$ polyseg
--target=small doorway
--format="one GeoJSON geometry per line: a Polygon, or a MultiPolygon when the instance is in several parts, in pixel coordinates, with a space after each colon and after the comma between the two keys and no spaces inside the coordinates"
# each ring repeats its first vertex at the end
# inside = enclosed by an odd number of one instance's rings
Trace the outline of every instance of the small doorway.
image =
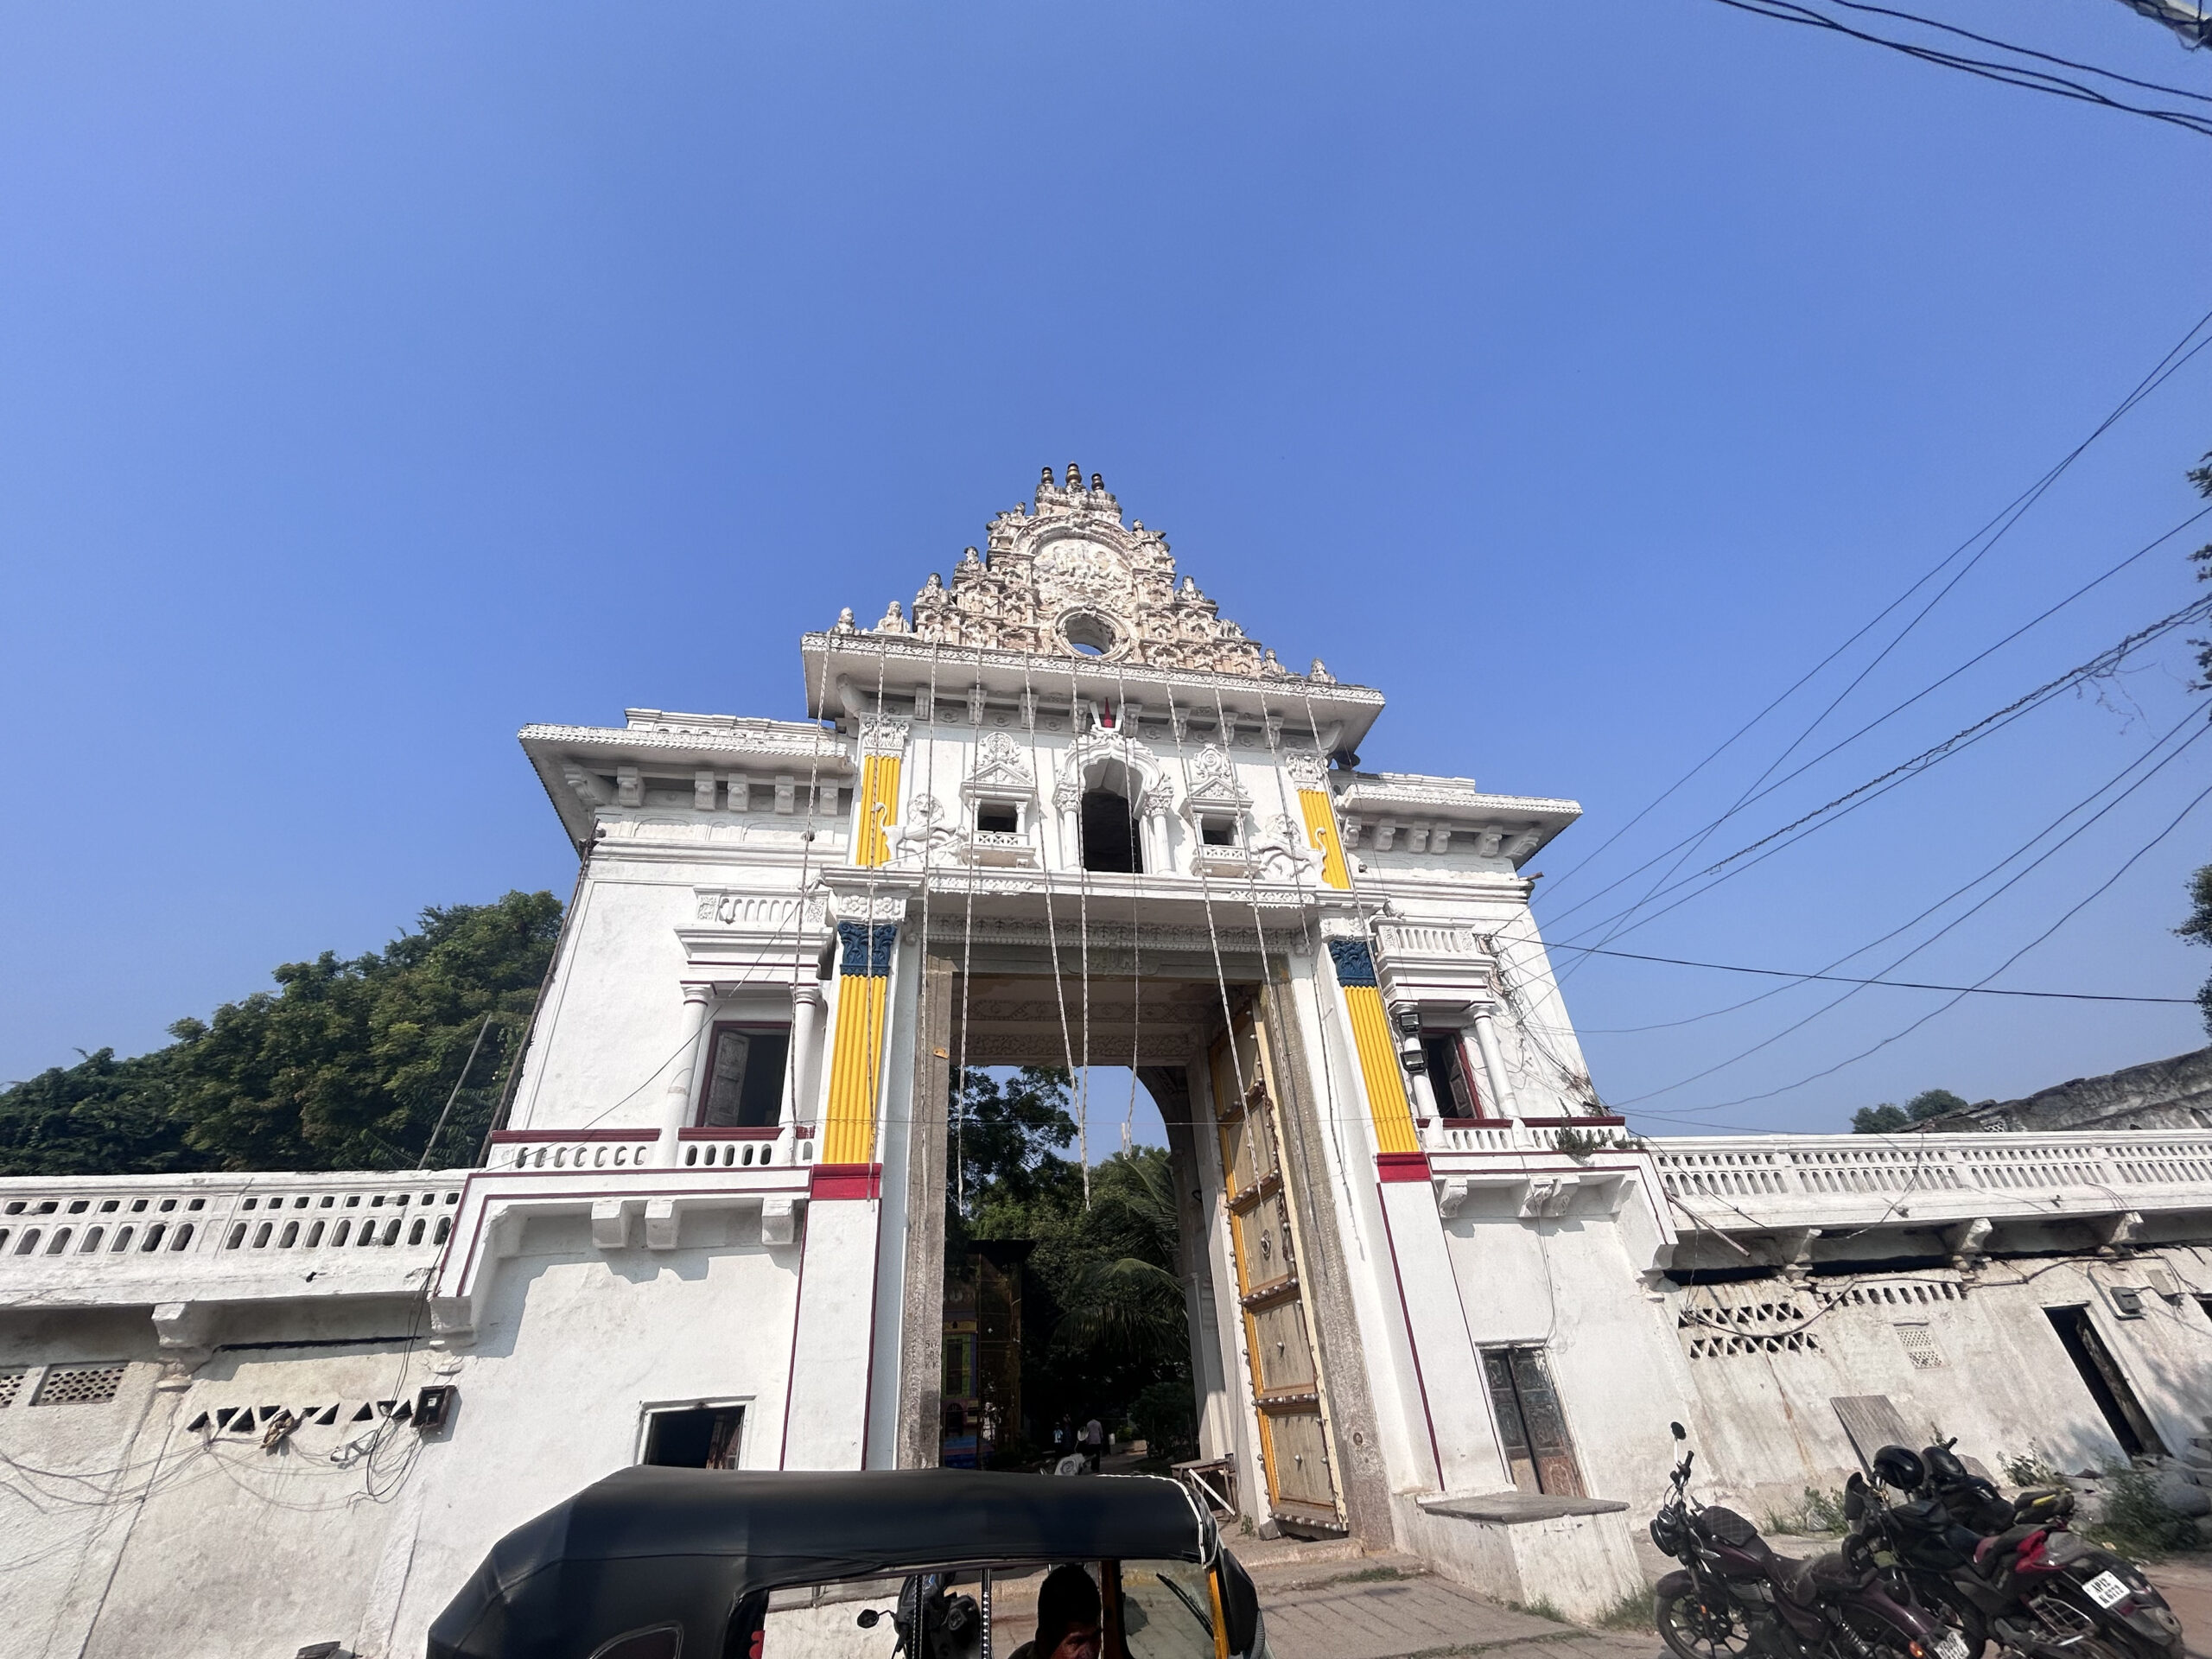
{"type": "Polygon", "coordinates": [[[1529,1345],[1483,1350],[1483,1363],[1502,1446],[1515,1486],[1522,1491],[1562,1497],[1586,1497],[1560,1407],[1541,1349],[1529,1345]]]}
{"type": "Polygon", "coordinates": [[[649,1465],[733,1470],[738,1468],[743,1415],[742,1406],[702,1406],[652,1410],[647,1415],[643,1463],[649,1465]]]}
{"type": "Polygon", "coordinates": [[[1137,821],[1130,798],[1109,786],[1086,788],[1081,798],[1079,826],[1083,868],[1096,872],[1139,874],[1143,868],[1137,821]]]}
{"type": "Polygon", "coordinates": [[[2166,1448],[2091,1319],[2085,1304],[2044,1310],[2113,1434],[2128,1456],[2166,1455],[2166,1448]]]}

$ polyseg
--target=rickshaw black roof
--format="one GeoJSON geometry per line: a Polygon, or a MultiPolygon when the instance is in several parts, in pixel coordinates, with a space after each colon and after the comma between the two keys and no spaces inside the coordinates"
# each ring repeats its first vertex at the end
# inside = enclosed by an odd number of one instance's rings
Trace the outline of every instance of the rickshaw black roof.
{"type": "Polygon", "coordinates": [[[608,1476],[503,1537],[431,1627],[430,1659],[529,1659],[586,1654],[614,1634],[660,1622],[684,1624],[690,1643],[717,1639],[736,1601],[753,1592],[958,1565],[1105,1559],[1205,1560],[1213,1551],[1212,1529],[1177,1482],[1153,1477],[1057,1477],[945,1470],[847,1472],[753,1472],[635,1466],[608,1476]]]}

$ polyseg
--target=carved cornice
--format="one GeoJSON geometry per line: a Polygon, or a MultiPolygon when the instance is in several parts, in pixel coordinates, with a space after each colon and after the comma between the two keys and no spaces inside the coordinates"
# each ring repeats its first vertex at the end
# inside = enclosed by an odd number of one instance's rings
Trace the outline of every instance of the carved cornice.
{"type": "Polygon", "coordinates": [[[823,772],[842,775],[852,772],[850,744],[833,733],[803,728],[776,731],[755,729],[676,729],[615,728],[556,724],[531,724],[520,729],[518,739],[527,749],[543,747],[608,759],[633,753],[672,759],[696,753],[729,759],[747,758],[803,767],[817,762],[823,772]]]}
{"type": "Polygon", "coordinates": [[[902,757],[907,749],[912,721],[907,718],[884,715],[867,715],[860,717],[859,751],[865,757],[902,757]]]}
{"type": "Polygon", "coordinates": [[[1570,821],[1582,813],[1579,803],[1566,799],[1498,795],[1476,790],[1470,780],[1399,774],[1352,773],[1336,794],[1339,809],[1370,817],[1392,809],[1459,821],[1535,817],[1570,821]]]}

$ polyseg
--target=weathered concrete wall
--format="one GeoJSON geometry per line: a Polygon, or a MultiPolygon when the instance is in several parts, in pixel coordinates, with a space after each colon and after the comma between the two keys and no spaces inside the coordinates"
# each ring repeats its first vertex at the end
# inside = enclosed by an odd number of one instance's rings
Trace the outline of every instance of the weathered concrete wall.
{"type": "Polygon", "coordinates": [[[1930,1131],[2123,1130],[2212,1128],[2212,1046],[2190,1052],[2095,1077],[2073,1079],[2017,1100],[1978,1103],[1966,1109],[1929,1120],[1924,1127],[1930,1131]]]}

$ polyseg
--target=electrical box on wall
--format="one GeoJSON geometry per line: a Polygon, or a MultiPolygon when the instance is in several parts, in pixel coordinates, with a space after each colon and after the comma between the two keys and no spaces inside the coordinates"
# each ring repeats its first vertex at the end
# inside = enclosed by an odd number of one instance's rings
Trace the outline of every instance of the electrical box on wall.
{"type": "Polygon", "coordinates": [[[427,1434],[446,1426],[457,1391],[451,1384],[433,1384],[422,1387],[416,1399],[412,1421],[417,1431],[427,1434]]]}

